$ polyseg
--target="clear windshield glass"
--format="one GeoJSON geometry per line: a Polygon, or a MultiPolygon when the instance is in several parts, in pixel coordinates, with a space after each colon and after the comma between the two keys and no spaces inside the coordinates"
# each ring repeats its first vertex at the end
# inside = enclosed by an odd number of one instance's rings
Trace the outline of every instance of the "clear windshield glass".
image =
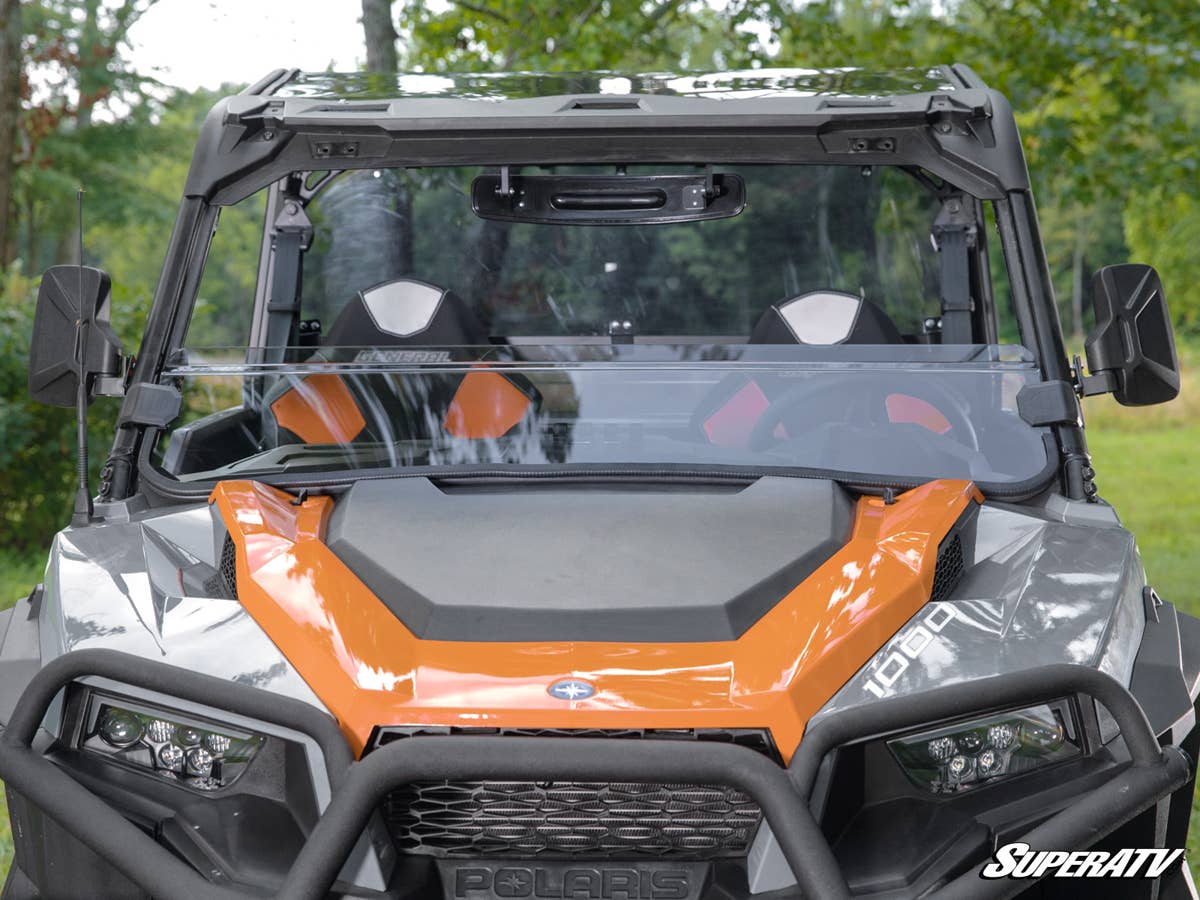
{"type": "Polygon", "coordinates": [[[362,348],[351,362],[248,366],[180,363],[170,370],[184,387],[189,421],[176,427],[159,446],[159,465],[181,480],[393,468],[486,466],[715,467],[804,470],[881,483],[960,477],[996,487],[1034,480],[1048,465],[1043,430],[1028,426],[1015,412],[1015,394],[1038,374],[1020,348],[914,348],[898,354],[883,348],[852,354],[721,346],[525,346],[518,351],[480,348],[476,362],[403,362],[379,348],[362,348]]]}
{"type": "MultiPolygon", "coordinates": [[[[557,225],[485,220],[472,211],[471,182],[489,169],[474,167],[347,172],[331,180],[307,208],[315,234],[303,260],[302,319],[321,323],[319,343],[344,342],[349,335],[337,326],[357,292],[400,279],[416,279],[454,292],[486,339],[607,335],[615,320],[634,335],[718,336],[746,341],[770,306],[807,292],[832,290],[862,296],[896,326],[889,339],[925,340],[925,321],[939,314],[939,258],[929,237],[939,200],[913,176],[899,169],[827,166],[715,166],[714,173],[734,172],[746,181],[746,210],[732,218],[671,224],[557,225]]],[[[521,173],[612,176],[618,166],[524,167],[521,173]]],[[[698,174],[695,166],[618,167],[627,176],[698,174]]],[[[471,334],[436,334],[431,337],[451,343],[474,343],[471,334]]],[[[353,343],[380,344],[379,335],[363,330],[353,343]]]]}
{"type": "MultiPolygon", "coordinates": [[[[967,325],[972,340],[950,344],[941,332],[942,266],[930,232],[941,202],[929,185],[905,170],[831,166],[713,166],[745,180],[745,209],[730,218],[657,224],[566,224],[484,219],[473,208],[472,182],[495,167],[354,171],[326,178],[305,210],[313,228],[298,259],[298,314],[283,303],[261,304],[254,348],[202,349],[195,319],[186,349],[175,352],[163,376],[184,390],[185,414],[155,445],[155,463],[169,475],[184,480],[405,468],[569,466],[794,469],[879,484],[962,477],[997,488],[1028,483],[1048,470],[1047,431],[1027,425],[1016,412],[1016,394],[1040,374],[1023,347],[990,343],[980,318],[967,325]]],[[[526,167],[519,171],[605,178],[696,173],[696,167],[526,167]]]]}

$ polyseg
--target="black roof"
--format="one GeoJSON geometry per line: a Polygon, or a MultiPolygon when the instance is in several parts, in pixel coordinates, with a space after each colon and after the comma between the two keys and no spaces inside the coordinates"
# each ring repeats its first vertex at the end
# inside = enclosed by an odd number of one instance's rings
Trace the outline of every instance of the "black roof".
{"type": "Polygon", "coordinates": [[[462,165],[504,166],[587,163],[901,165],[920,168],[980,198],[999,198],[1011,190],[1028,190],[1028,177],[1015,122],[1007,100],[962,64],[878,72],[855,69],[759,69],[713,73],[405,73],[384,76],[276,70],[240,94],[220,101],[209,115],[198,141],[185,193],[226,206],[291,173],[368,167],[462,165]]]}

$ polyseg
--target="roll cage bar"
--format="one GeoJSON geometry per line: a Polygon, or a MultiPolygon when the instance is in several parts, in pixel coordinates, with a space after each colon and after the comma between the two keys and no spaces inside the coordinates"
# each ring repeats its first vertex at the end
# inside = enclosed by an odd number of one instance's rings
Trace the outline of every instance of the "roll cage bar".
{"type": "MultiPolygon", "coordinates": [[[[260,295],[272,284],[268,305],[278,310],[290,303],[277,286],[275,239],[301,223],[286,221],[287,192],[307,191],[298,173],[317,174],[364,168],[469,164],[485,160],[494,165],[647,161],[665,164],[788,163],[901,166],[951,187],[934,228],[935,240],[956,252],[943,255],[943,283],[969,284],[979,307],[976,318],[990,323],[993,300],[985,260],[982,200],[993,201],[1021,335],[1037,356],[1045,381],[1072,382],[1017,128],[1008,101],[964,65],[944,67],[956,89],[877,97],[826,95],[747,98],[728,101],[661,94],[626,95],[631,102],[613,106],[585,103],[596,95],[564,95],[495,101],[456,97],[398,98],[384,101],[274,96],[298,76],[298,70],[276,70],[239,94],[219,101],[208,114],[199,137],[131,383],[155,382],[172,347],[181,347],[218,211],[270,185],[258,281],[260,295]]],[[[122,408],[112,452],[101,474],[101,500],[123,500],[135,493],[135,472],[144,430],[122,408]]],[[[1093,497],[1091,463],[1077,415],[1053,425],[1061,456],[1061,489],[1072,500],[1093,497]]],[[[943,292],[944,328],[960,337],[969,327],[969,299],[960,288],[943,292]]]]}

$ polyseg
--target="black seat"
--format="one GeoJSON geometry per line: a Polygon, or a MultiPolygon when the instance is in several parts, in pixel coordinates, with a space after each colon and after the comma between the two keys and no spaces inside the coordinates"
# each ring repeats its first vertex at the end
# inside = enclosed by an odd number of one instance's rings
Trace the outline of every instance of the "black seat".
{"type": "MultiPolygon", "coordinates": [[[[486,346],[490,342],[486,328],[458,295],[449,290],[415,279],[403,278],[382,283],[359,292],[347,303],[321,342],[332,348],[389,347],[402,346],[443,347],[486,346]]],[[[342,350],[334,349],[334,355],[342,355],[342,350]]]]}
{"type": "MultiPolygon", "coordinates": [[[[511,429],[540,397],[523,379],[482,370],[465,375],[440,373],[397,378],[384,374],[318,374],[299,379],[281,379],[268,394],[264,408],[264,438],[273,443],[344,443],[433,437],[438,428],[454,436],[468,438],[497,437],[511,429]]],[[[339,362],[430,363],[477,359],[479,352],[467,349],[491,344],[486,328],[459,296],[449,290],[416,279],[402,278],[376,285],[355,294],[335,320],[312,359],[339,362]]]]}
{"type": "Polygon", "coordinates": [[[845,344],[890,344],[903,342],[899,330],[885,312],[872,302],[855,294],[831,290],[808,292],[771,306],[760,318],[752,332],[749,341],[754,344],[807,344],[822,345],[845,344]]]}
{"type": "MultiPolygon", "coordinates": [[[[859,295],[833,290],[808,292],[773,305],[761,316],[749,338],[750,344],[806,344],[813,345],[902,343],[902,337],[897,327],[879,307],[859,295]]],[[[738,373],[727,376],[712,389],[692,414],[691,427],[707,442],[721,446],[743,447],[754,425],[773,399],[795,383],[790,379],[766,373],[738,373]]]]}

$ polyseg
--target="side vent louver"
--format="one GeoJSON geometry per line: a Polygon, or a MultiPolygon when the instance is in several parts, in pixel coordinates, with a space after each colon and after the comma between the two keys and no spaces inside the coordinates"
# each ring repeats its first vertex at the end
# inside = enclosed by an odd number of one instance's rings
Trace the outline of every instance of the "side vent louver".
{"type": "Polygon", "coordinates": [[[235,546],[230,535],[226,533],[223,544],[219,564],[219,569],[221,584],[225,596],[231,599],[237,599],[236,552],[235,546]]]}
{"type": "Polygon", "coordinates": [[[957,530],[944,540],[938,551],[930,602],[936,602],[947,600],[962,579],[966,567],[960,533],[957,530]]]}

